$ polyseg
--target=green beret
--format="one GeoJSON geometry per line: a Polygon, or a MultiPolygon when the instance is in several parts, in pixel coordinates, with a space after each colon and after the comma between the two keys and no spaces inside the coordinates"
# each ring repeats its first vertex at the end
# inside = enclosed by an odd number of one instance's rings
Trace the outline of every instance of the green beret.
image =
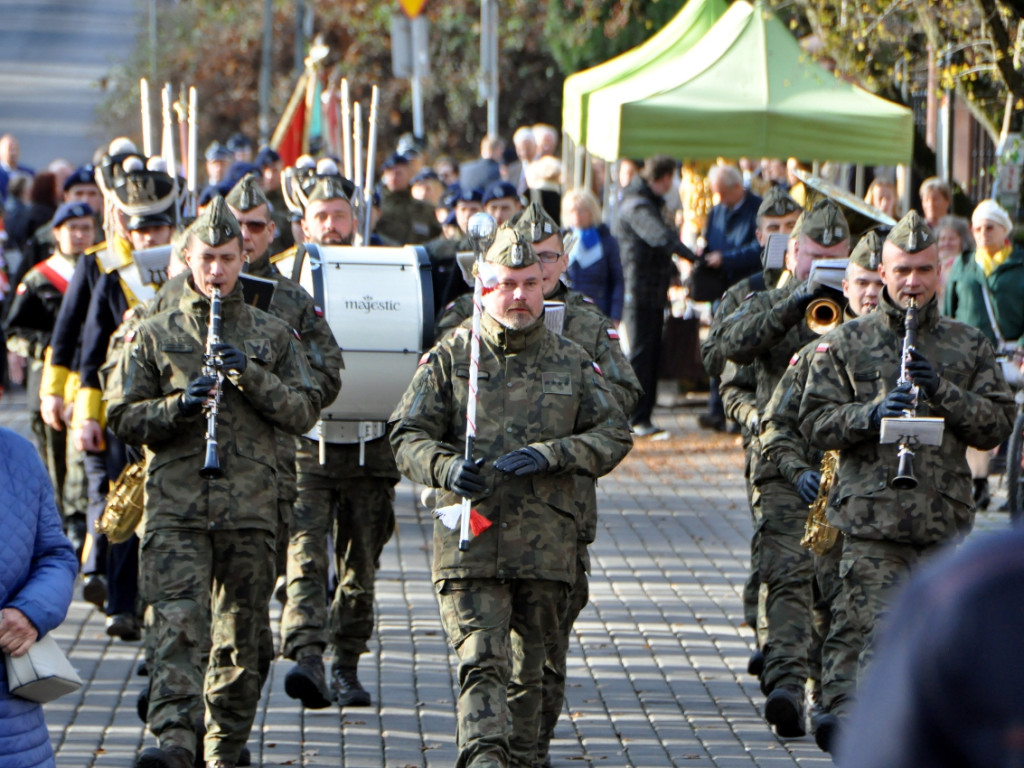
{"type": "Polygon", "coordinates": [[[822,246],[830,247],[850,238],[850,231],[847,221],[841,209],[835,202],[827,198],[817,201],[810,211],[805,212],[801,228],[801,235],[809,238],[822,246]]]}
{"type": "Polygon", "coordinates": [[[248,173],[229,192],[225,200],[232,209],[243,212],[252,210],[262,205],[270,205],[262,189],[259,178],[253,173],[248,173]]]}
{"type": "Polygon", "coordinates": [[[902,218],[890,232],[886,240],[906,253],[918,253],[937,243],[935,235],[922,216],[916,211],[912,210],[902,218]]]}
{"type": "Polygon", "coordinates": [[[492,244],[486,253],[484,259],[487,262],[515,269],[528,267],[539,262],[530,242],[518,229],[511,226],[506,225],[499,228],[492,244]]]}
{"type": "Polygon", "coordinates": [[[350,200],[349,196],[346,192],[342,177],[333,175],[319,176],[307,196],[307,203],[319,200],[341,199],[350,200]]]}
{"type": "Polygon", "coordinates": [[[229,209],[223,197],[218,195],[206,206],[202,212],[190,226],[189,230],[191,234],[207,245],[215,247],[222,245],[234,239],[241,240],[242,236],[241,229],[236,219],[229,209]]]}
{"type": "Polygon", "coordinates": [[[556,234],[560,234],[560,229],[558,224],[545,210],[542,205],[533,201],[528,207],[513,216],[509,223],[531,243],[538,243],[556,234]]]}
{"type": "Polygon", "coordinates": [[[851,253],[850,258],[851,262],[867,270],[876,271],[880,263],[882,247],[884,240],[877,231],[871,230],[863,235],[851,253]]]}
{"type": "Polygon", "coordinates": [[[757,217],[783,217],[795,211],[800,211],[801,207],[783,188],[773,185],[764,196],[757,212],[757,217]]]}

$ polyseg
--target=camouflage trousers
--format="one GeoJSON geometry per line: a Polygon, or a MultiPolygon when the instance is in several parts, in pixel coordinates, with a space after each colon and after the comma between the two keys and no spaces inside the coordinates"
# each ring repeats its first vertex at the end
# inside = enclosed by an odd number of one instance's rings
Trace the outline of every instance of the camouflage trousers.
{"type": "Polygon", "coordinates": [[[46,466],[54,491],[54,497],[66,532],[72,517],[76,515],[84,517],[88,506],[88,491],[82,452],[75,447],[74,441],[69,439],[69,429],[58,431],[44,423],[38,410],[30,414],[30,424],[36,440],[37,447],[46,466]]]}
{"type": "Polygon", "coordinates": [[[558,642],[554,653],[545,659],[542,680],[542,715],[535,759],[536,764],[542,764],[546,760],[553,733],[564,706],[566,675],[566,662],[572,628],[576,620],[589,600],[589,589],[588,574],[590,570],[590,561],[586,543],[578,542],[578,558],[575,583],[570,587],[567,603],[567,609],[560,622],[558,642]]]}
{"type": "Polygon", "coordinates": [[[457,741],[460,753],[455,768],[533,768],[542,717],[542,681],[545,659],[555,656],[567,610],[569,585],[562,582],[539,580],[454,579],[440,582],[438,598],[442,624],[458,659],[457,741]]]}
{"type": "Polygon", "coordinates": [[[763,588],[759,570],[761,538],[761,496],[759,488],[753,482],[753,472],[756,461],[751,445],[759,445],[753,442],[745,450],[745,481],[753,528],[750,547],[751,555],[751,568],[742,593],[744,618],[748,626],[755,631],[758,648],[764,648],[768,642],[768,626],[765,610],[767,590],[763,588]]]}
{"type": "Polygon", "coordinates": [[[374,629],[375,579],[381,553],[393,534],[395,525],[394,506],[396,479],[353,474],[351,451],[359,446],[328,446],[327,463],[323,466],[311,455],[300,449],[298,488],[299,496],[293,510],[286,568],[287,578],[287,602],[282,616],[283,655],[294,660],[301,648],[317,645],[321,652],[330,644],[334,652],[336,665],[356,666],[360,655],[366,652],[374,629]],[[328,534],[332,536],[338,583],[332,599],[328,603],[328,534]]]}
{"type": "Polygon", "coordinates": [[[814,559],[811,552],[800,544],[809,507],[786,481],[761,483],[761,511],[759,569],[762,584],[767,588],[765,612],[768,625],[771,629],[770,641],[765,650],[765,666],[761,678],[761,689],[767,694],[780,685],[804,686],[808,677],[819,678],[811,662],[814,639],[813,613],[815,582],[814,559]]]}
{"type": "Polygon", "coordinates": [[[147,533],[140,552],[140,583],[142,594],[150,609],[147,643],[151,657],[148,725],[162,747],[179,746],[196,753],[195,716],[205,707],[205,759],[234,763],[249,737],[260,695],[260,633],[267,623],[268,606],[274,579],[274,533],[246,529],[230,531],[157,530],[147,533]],[[209,657],[204,669],[203,652],[209,643],[209,657]]]}
{"type": "Polygon", "coordinates": [[[841,718],[849,714],[859,677],[870,661],[875,628],[881,621],[899,589],[919,562],[939,550],[939,546],[920,547],[845,535],[842,539],[842,547],[838,565],[839,591],[832,604],[831,626],[823,646],[823,670],[822,683],[824,709],[841,718]]]}

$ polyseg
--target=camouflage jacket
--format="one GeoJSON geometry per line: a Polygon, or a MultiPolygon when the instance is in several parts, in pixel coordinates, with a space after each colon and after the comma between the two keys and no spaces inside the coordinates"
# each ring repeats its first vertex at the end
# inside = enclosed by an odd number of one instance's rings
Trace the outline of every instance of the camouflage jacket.
{"type": "MultiPolygon", "coordinates": [[[[795,289],[803,283],[791,278],[783,287],[751,294],[736,311],[723,320],[719,341],[722,354],[738,364],[753,364],[756,381],[756,406],[758,414],[764,414],[769,401],[793,354],[818,336],[805,324],[802,310],[794,311],[787,301],[795,289]]],[[[780,478],[780,474],[773,462],[765,460],[758,461],[754,480],[758,483],[780,478]]]]}
{"type": "Polygon", "coordinates": [[[778,274],[774,269],[767,273],[762,272],[743,279],[726,290],[720,299],[707,334],[701,342],[701,358],[705,371],[712,377],[721,377],[728,359],[722,353],[719,338],[725,319],[735,312],[750,294],[766,290],[766,280],[774,285],[778,280],[778,274]]]}
{"type": "MultiPolygon", "coordinates": [[[[628,360],[622,352],[618,334],[608,319],[588,297],[560,283],[550,300],[565,302],[565,312],[562,335],[581,346],[598,365],[624,414],[629,415],[638,401],[642,388],[628,360]]],[[[579,540],[589,544],[595,540],[597,528],[597,502],[595,482],[589,478],[578,477],[577,501],[580,527],[579,540]]],[[[438,338],[442,340],[455,333],[458,327],[471,328],[472,295],[468,294],[452,302],[442,316],[438,326],[438,338]]]]}
{"type": "Polygon", "coordinates": [[[1013,397],[995,360],[990,342],[976,329],[940,316],[935,300],[919,311],[916,348],[937,368],[941,382],[934,397],[919,396],[917,415],[945,418],[942,444],[936,447],[918,446],[912,461],[918,485],[915,489],[898,491],[889,485],[897,469],[897,444],[879,445],[879,430],[872,422],[872,411],[899,379],[905,312],[883,292],[877,311],[843,324],[815,347],[800,410],[800,421],[812,444],[823,450],[840,450],[838,507],[829,506],[828,522],[854,536],[915,545],[929,545],[954,539],[970,530],[974,516],[971,476],[965,457],[966,446],[993,449],[1009,434],[1014,415],[1013,397]]]}
{"type": "Polygon", "coordinates": [[[109,427],[128,444],[144,445],[147,462],[145,531],[171,528],[201,530],[255,528],[274,532],[277,528],[277,464],[275,456],[275,428],[298,434],[312,428],[320,409],[319,395],[293,330],[277,318],[244,304],[240,283],[222,302],[222,341],[245,351],[249,362],[241,375],[225,374],[217,423],[220,461],[225,477],[206,481],[197,477],[205,456],[205,413],[187,416],[180,413],[179,400],[188,383],[202,373],[210,309],[209,300],[196,291],[189,280],[182,292],[177,306],[143,320],[126,338],[117,372],[107,380],[121,385],[106,392],[109,427]]]}
{"type": "MultiPolygon", "coordinates": [[[[436,583],[449,578],[533,578],[573,582],[577,555],[577,517],[575,473],[594,478],[613,470],[633,445],[625,416],[615,403],[609,387],[585,351],[537,323],[522,331],[507,330],[485,313],[482,322],[475,457],[485,459],[481,470],[489,488],[473,507],[493,524],[473,540],[467,553],[458,550],[459,534],[435,521],[432,576],[436,583]],[[549,471],[521,477],[496,471],[492,463],[506,453],[527,446],[537,449],[549,463],[549,471]]],[[[444,489],[452,465],[462,460],[465,441],[471,332],[463,327],[425,355],[406,393],[390,419],[391,439],[400,471],[413,481],[444,489]]],[[[458,504],[462,499],[448,489],[438,492],[437,507],[458,504]]]]}
{"type": "Polygon", "coordinates": [[[402,245],[426,243],[441,234],[441,226],[437,220],[434,206],[427,202],[413,198],[408,190],[394,192],[384,189],[382,193],[381,208],[382,213],[375,230],[381,237],[402,245]]]}
{"type": "Polygon", "coordinates": [[[809,469],[817,470],[820,466],[822,452],[811,447],[800,427],[800,406],[813,353],[818,343],[827,343],[827,335],[820,341],[813,341],[793,355],[788,366],[774,392],[762,417],[760,440],[763,455],[776,466],[786,480],[795,486],[800,476],[809,469]]]}

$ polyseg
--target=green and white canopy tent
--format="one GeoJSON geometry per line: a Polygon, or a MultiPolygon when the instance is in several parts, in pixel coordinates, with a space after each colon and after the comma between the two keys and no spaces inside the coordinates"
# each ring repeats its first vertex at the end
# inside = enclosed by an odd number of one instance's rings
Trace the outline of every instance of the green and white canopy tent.
{"type": "Polygon", "coordinates": [[[636,65],[631,73],[588,95],[582,144],[592,155],[608,160],[664,154],[687,160],[708,160],[718,157],[797,157],[807,160],[865,164],[905,164],[912,158],[913,118],[911,110],[870,93],[838,77],[811,59],[783,23],[761,5],[737,0],[700,40],[683,52],[636,65]]]}
{"type": "Polygon", "coordinates": [[[665,26],[645,42],[597,66],[572,74],[566,78],[563,88],[562,130],[576,146],[581,146],[586,138],[589,95],[593,92],[632,76],[642,68],[677,59],[705,35],[728,8],[727,0],[690,0],[665,26]]]}

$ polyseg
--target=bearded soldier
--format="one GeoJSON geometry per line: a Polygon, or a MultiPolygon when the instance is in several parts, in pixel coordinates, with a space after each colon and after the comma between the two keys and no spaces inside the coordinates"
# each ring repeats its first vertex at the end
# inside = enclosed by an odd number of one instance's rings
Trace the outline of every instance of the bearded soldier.
{"type": "Polygon", "coordinates": [[[459,534],[436,521],[432,577],[440,598],[442,623],[459,659],[458,766],[534,765],[541,730],[542,672],[545,660],[557,655],[571,586],[576,582],[578,517],[576,473],[593,478],[609,472],[632,446],[627,423],[599,369],[580,347],[548,330],[540,319],[543,309],[542,271],[531,244],[514,229],[502,228],[484,259],[489,288],[483,300],[475,462],[464,457],[471,330],[463,327],[424,356],[411,384],[391,419],[391,439],[401,469],[412,481],[443,489],[436,502],[442,509],[458,502],[458,496],[472,499],[480,530],[465,553],[459,550],[459,534]]]}

